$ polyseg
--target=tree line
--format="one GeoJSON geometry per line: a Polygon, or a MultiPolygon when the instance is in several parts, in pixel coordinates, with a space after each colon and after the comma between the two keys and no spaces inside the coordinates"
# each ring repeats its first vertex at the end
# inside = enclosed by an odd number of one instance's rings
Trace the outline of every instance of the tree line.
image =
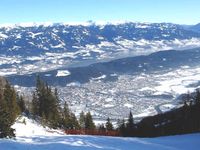
{"type": "Polygon", "coordinates": [[[58,94],[58,90],[52,88],[37,75],[36,82],[36,87],[32,94],[31,102],[28,106],[21,95],[20,97],[13,87],[12,87],[6,79],[0,78],[0,138],[9,137],[15,137],[14,129],[12,129],[12,125],[15,123],[16,119],[19,115],[23,113],[39,122],[44,126],[47,126],[54,129],[60,129],[67,130],[71,129],[78,130],[82,129],[89,130],[104,129],[109,130],[114,129],[112,125],[109,118],[106,124],[106,129],[103,124],[99,127],[96,127],[90,112],[86,112],[86,113],[82,111],[78,119],[75,114],[69,109],[67,102],[62,103],[59,98],[58,94]]]}
{"type": "MultiPolygon", "coordinates": [[[[37,76],[36,83],[36,88],[32,95],[31,114],[32,114],[34,119],[38,119],[40,120],[42,125],[48,126],[55,129],[57,128],[68,129],[78,129],[81,127],[79,122],[75,115],[69,108],[67,103],[65,102],[62,108],[62,105],[58,95],[58,91],[56,88],[52,89],[48,84],[41,80],[39,76],[37,76]]],[[[88,120],[92,119],[92,118],[89,112],[86,119],[88,120]]]]}
{"type": "Polygon", "coordinates": [[[70,129],[77,130],[114,131],[118,132],[120,136],[128,136],[147,137],[151,137],[169,135],[196,132],[200,132],[200,91],[199,89],[195,92],[191,94],[187,93],[184,97],[184,102],[183,106],[173,110],[164,113],[158,114],[154,116],[146,117],[139,122],[135,123],[131,110],[127,120],[123,119],[117,121],[117,127],[114,128],[110,118],[108,116],[106,123],[102,124],[97,127],[94,122],[92,116],[90,112],[81,112],[78,119],[76,116],[69,108],[67,102],[61,102],[59,96],[58,90],[56,88],[52,88],[45,82],[41,80],[39,76],[37,76],[36,81],[36,87],[32,94],[31,102],[29,108],[24,100],[6,80],[0,78],[0,138],[7,137],[11,137],[15,136],[14,131],[11,127],[14,123],[17,117],[22,113],[24,113],[28,116],[38,121],[43,125],[55,129],[72,130],[70,129]]]}
{"type": "MultiPolygon", "coordinates": [[[[99,126],[101,127],[96,127],[91,114],[90,112],[81,112],[78,119],[76,116],[69,108],[67,102],[62,103],[59,98],[58,90],[56,88],[52,89],[48,84],[41,80],[39,76],[37,76],[36,83],[36,88],[32,95],[31,111],[29,112],[32,114],[34,119],[39,119],[43,125],[48,126],[55,129],[58,128],[65,130],[72,129],[78,130],[81,129],[93,130],[97,129],[101,129],[105,126],[103,125],[99,126]]],[[[113,126],[108,117],[108,119],[105,128],[106,130],[110,130],[113,129],[113,126]]]]}
{"type": "Polygon", "coordinates": [[[183,100],[184,101],[183,106],[182,106],[173,110],[153,116],[146,117],[139,122],[138,123],[134,123],[131,111],[129,117],[129,118],[126,124],[124,120],[119,125],[118,130],[120,131],[120,135],[122,136],[126,136],[147,137],[153,137],[171,135],[190,133],[196,132],[200,132],[200,116],[199,118],[200,110],[200,91],[198,88],[194,93],[188,94],[190,93],[184,95],[183,100]]]}
{"type": "Polygon", "coordinates": [[[8,81],[3,78],[0,78],[0,138],[7,137],[12,137],[16,134],[14,134],[14,129],[11,128],[11,127],[14,123],[17,117],[21,112],[25,111],[25,104],[23,98],[24,97],[19,96],[15,90],[9,83],[8,81]]]}

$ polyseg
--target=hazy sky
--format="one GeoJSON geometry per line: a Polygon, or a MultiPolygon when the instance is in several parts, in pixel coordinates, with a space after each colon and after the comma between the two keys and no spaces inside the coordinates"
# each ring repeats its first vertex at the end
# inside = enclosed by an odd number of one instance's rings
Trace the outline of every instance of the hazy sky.
{"type": "Polygon", "coordinates": [[[169,22],[183,24],[195,24],[200,22],[200,0],[0,0],[0,23],[9,23],[32,22],[84,22],[89,20],[98,21],[116,21],[121,20],[141,22],[169,22]]]}

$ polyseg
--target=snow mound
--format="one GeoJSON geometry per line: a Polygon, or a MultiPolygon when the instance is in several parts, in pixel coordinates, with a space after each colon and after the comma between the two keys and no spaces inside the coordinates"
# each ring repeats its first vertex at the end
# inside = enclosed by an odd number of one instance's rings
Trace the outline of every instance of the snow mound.
{"type": "Polygon", "coordinates": [[[35,121],[24,116],[23,116],[19,118],[18,118],[16,122],[16,123],[11,127],[15,129],[16,138],[17,137],[25,137],[42,136],[50,136],[61,135],[64,133],[58,130],[49,129],[49,128],[41,126],[38,122],[35,121]]]}

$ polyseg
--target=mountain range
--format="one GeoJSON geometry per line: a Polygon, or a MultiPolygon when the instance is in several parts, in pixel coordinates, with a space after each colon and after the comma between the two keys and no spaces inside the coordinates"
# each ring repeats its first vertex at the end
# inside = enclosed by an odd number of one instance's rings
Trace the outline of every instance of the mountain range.
{"type": "MultiPolygon", "coordinates": [[[[125,46],[121,42],[125,40],[130,41],[138,41],[143,40],[147,41],[166,40],[174,40],[176,39],[181,40],[195,38],[199,38],[200,34],[194,31],[199,31],[198,25],[193,26],[189,28],[190,30],[185,29],[183,26],[175,24],[167,23],[138,23],[126,22],[128,23],[111,24],[97,25],[99,24],[92,23],[85,25],[52,24],[46,25],[42,24],[25,25],[17,25],[5,27],[0,27],[0,54],[14,55],[18,54],[23,55],[34,55],[43,54],[47,51],[52,52],[75,52],[81,49],[90,45],[98,45],[105,42],[118,46],[125,46]]],[[[101,45],[106,47],[107,45],[101,45]]]]}
{"type": "Polygon", "coordinates": [[[186,28],[180,25],[168,23],[136,23],[130,22],[111,24],[113,23],[103,24],[96,24],[91,22],[86,24],[76,24],[78,25],[61,23],[53,24],[24,24],[5,26],[0,26],[0,59],[2,60],[0,63],[0,75],[5,76],[13,74],[25,74],[48,71],[68,66],[70,67],[75,66],[81,66],[104,61],[133,56],[145,55],[162,50],[177,49],[186,49],[198,47],[200,46],[200,33],[196,30],[195,26],[186,29],[186,28]]]}
{"type": "Polygon", "coordinates": [[[182,94],[194,90],[199,87],[200,67],[199,68],[200,54],[200,40],[199,25],[187,26],[169,23],[136,23],[132,22],[99,24],[91,22],[84,24],[67,24],[63,23],[51,24],[24,24],[4,26],[0,26],[0,76],[5,76],[13,84],[18,91],[27,95],[31,95],[32,90],[34,90],[35,78],[38,74],[51,85],[59,89],[61,99],[68,102],[71,108],[77,115],[83,110],[91,111],[95,119],[102,119],[112,115],[112,119],[117,119],[121,116],[126,116],[131,108],[134,116],[141,117],[163,112],[180,106],[180,99],[177,98],[182,94]]]}

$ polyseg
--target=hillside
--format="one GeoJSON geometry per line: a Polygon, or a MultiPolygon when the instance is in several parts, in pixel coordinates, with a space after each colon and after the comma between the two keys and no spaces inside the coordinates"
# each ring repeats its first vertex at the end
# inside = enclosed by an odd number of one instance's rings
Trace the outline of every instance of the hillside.
{"type": "Polygon", "coordinates": [[[200,32],[200,23],[199,23],[195,25],[190,27],[190,28],[187,29],[194,31],[195,32],[200,32]]]}
{"type": "Polygon", "coordinates": [[[17,121],[13,127],[16,129],[17,134],[16,140],[0,139],[0,149],[5,150],[28,150],[26,149],[33,150],[46,150],[44,149],[53,150],[69,150],[74,149],[79,150],[94,150],[98,149],[111,150],[131,150],[133,149],[142,150],[189,150],[187,149],[197,150],[199,149],[200,143],[199,141],[200,135],[199,133],[195,134],[181,135],[165,137],[153,138],[125,138],[115,137],[93,136],[81,136],[67,135],[63,135],[58,131],[47,130],[28,118],[22,118],[17,121]],[[22,123],[23,119],[26,121],[26,125],[22,123]]]}
{"type": "Polygon", "coordinates": [[[193,91],[199,87],[199,83],[200,71],[199,67],[200,61],[200,48],[195,48],[195,49],[162,51],[143,56],[131,57],[100,63],[93,64],[83,67],[72,67],[74,68],[65,67],[58,69],[25,75],[11,75],[6,78],[15,86],[17,90],[30,96],[35,86],[36,76],[39,74],[41,78],[52,86],[58,88],[61,100],[68,103],[70,108],[78,115],[82,110],[91,111],[95,120],[99,121],[104,120],[108,117],[112,117],[113,120],[122,119],[122,117],[126,118],[130,110],[132,111],[134,116],[138,118],[146,116],[153,115],[178,107],[179,107],[181,101],[178,97],[182,94],[193,91]]]}

